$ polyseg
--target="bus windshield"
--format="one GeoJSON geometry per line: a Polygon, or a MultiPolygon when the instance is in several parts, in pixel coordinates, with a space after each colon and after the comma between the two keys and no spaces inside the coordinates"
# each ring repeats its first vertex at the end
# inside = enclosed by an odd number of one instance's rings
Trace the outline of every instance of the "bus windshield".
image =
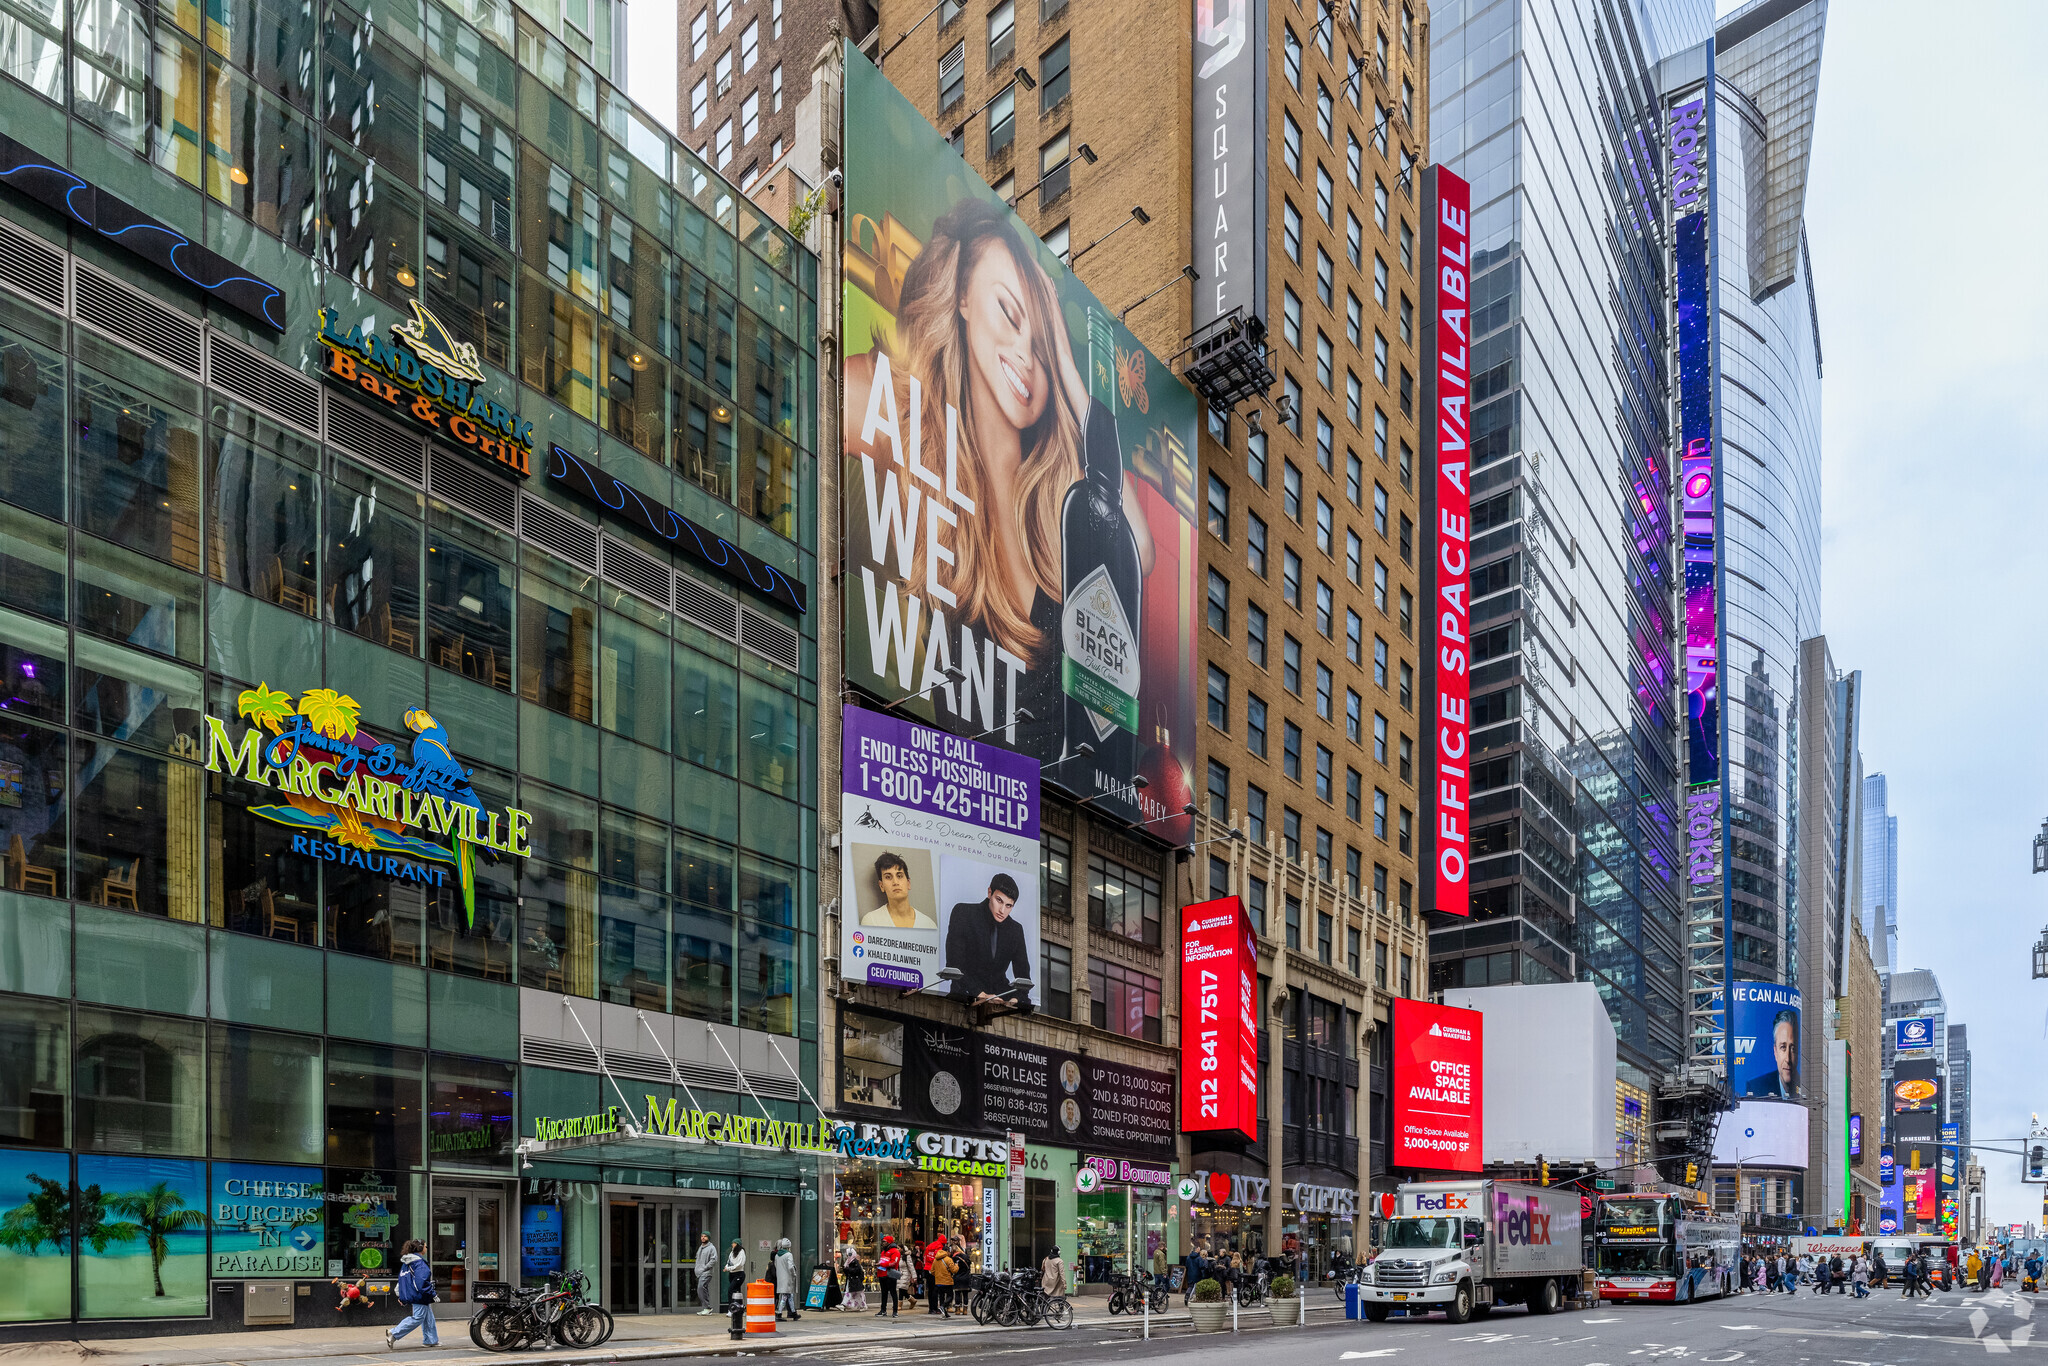
{"type": "Polygon", "coordinates": [[[1393,1219],[1386,1227],[1383,1248],[1449,1248],[1457,1245],[1459,1220],[1451,1218],[1421,1218],[1409,1217],[1393,1219]]]}
{"type": "Polygon", "coordinates": [[[1647,1232],[1663,1231],[1669,1227],[1666,1201],[1658,1198],[1627,1198],[1623,1199],[1606,1199],[1599,1202],[1599,1227],[1605,1229],[1624,1227],[1640,1228],[1647,1232]]]}
{"type": "Polygon", "coordinates": [[[1604,1244],[1597,1248],[1597,1271],[1610,1274],[1640,1275],[1670,1274],[1672,1270],[1672,1244],[1658,1244],[1614,1245],[1604,1244]]]}

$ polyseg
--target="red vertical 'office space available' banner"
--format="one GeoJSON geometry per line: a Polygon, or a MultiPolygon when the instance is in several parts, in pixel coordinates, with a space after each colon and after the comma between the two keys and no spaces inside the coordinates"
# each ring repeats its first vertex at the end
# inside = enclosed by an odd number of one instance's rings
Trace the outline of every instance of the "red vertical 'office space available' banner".
{"type": "Polygon", "coordinates": [[[1440,167],[1435,172],[1436,422],[1436,514],[1434,535],[1436,598],[1436,694],[1433,722],[1436,738],[1435,910],[1462,916],[1470,914],[1469,844],[1470,468],[1469,185],[1440,167]]]}

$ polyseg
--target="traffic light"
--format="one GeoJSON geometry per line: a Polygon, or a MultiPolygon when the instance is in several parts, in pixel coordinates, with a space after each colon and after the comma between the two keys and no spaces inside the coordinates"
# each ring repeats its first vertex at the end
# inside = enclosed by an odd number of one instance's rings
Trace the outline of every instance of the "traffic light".
{"type": "Polygon", "coordinates": [[[2032,1182],[2048,1181],[2048,1145],[2035,1141],[2028,1146],[2026,1158],[2026,1173],[2025,1180],[2032,1182]]]}
{"type": "Polygon", "coordinates": [[[1549,1183],[1549,1163],[1539,1155],[1539,1185],[1547,1187],[1549,1183]]]}
{"type": "Polygon", "coordinates": [[[1686,1165],[1684,1184],[1689,1187],[1697,1186],[1699,1179],[1699,1163],[1689,1161],[1686,1165]]]}

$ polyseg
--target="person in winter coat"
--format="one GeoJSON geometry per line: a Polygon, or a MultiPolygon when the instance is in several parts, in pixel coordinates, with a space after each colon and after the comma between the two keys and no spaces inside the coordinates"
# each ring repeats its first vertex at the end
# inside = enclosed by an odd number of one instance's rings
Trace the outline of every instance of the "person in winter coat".
{"type": "Polygon", "coordinates": [[[877,1284],[881,1298],[881,1306],[876,1316],[900,1317],[900,1281],[905,1273],[905,1259],[893,1236],[884,1235],[882,1248],[877,1259],[877,1284]]]}
{"type": "Polygon", "coordinates": [[[784,1237],[779,1242],[771,1260],[776,1296],[777,1320],[797,1321],[800,1317],[795,1304],[797,1270],[790,1240],[784,1237]]]}
{"type": "Polygon", "coordinates": [[[735,1238],[731,1244],[724,1268],[727,1279],[727,1302],[744,1304],[747,1259],[743,1242],[735,1238]]]}
{"type": "Polygon", "coordinates": [[[941,1236],[932,1239],[923,1247],[920,1262],[924,1282],[927,1314],[941,1315],[940,1297],[936,1292],[932,1274],[934,1260],[946,1246],[946,1239],[941,1236]]]}
{"type": "Polygon", "coordinates": [[[425,1243],[416,1237],[404,1244],[400,1260],[400,1271],[395,1288],[396,1298],[412,1310],[407,1317],[385,1332],[388,1350],[395,1348],[397,1341],[416,1327],[421,1328],[423,1343],[430,1348],[439,1346],[438,1328],[432,1306],[438,1298],[433,1282],[431,1267],[424,1257],[425,1243]]]}
{"type": "Polygon", "coordinates": [[[1066,1295],[1068,1290],[1065,1265],[1056,1244],[1043,1260],[1041,1266],[1041,1286],[1045,1294],[1057,1297],[1066,1295]]]}
{"type": "Polygon", "coordinates": [[[951,1245],[942,1245],[932,1257],[931,1276],[933,1287],[931,1298],[941,1317],[951,1318],[953,1290],[959,1265],[951,1245]]]}
{"type": "Polygon", "coordinates": [[[851,1310],[866,1310],[866,1276],[864,1267],[856,1247],[850,1241],[842,1244],[839,1256],[840,1277],[845,1290],[845,1298],[842,1307],[851,1310]]]}
{"type": "Polygon", "coordinates": [[[719,1260],[715,1244],[706,1233],[700,1233],[700,1240],[695,1257],[695,1270],[698,1296],[700,1303],[699,1316],[713,1314],[718,1302],[717,1279],[719,1260]]]}

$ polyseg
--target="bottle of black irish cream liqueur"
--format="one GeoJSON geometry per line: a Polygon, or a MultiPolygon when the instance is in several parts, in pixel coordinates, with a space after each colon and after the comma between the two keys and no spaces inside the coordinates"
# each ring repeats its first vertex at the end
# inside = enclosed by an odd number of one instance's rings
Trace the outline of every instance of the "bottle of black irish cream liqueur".
{"type": "Polygon", "coordinates": [[[1136,771],[1140,670],[1139,628],[1143,586],[1137,545],[1123,507],[1123,463],[1117,416],[1115,335],[1105,313],[1088,307],[1087,381],[1090,399],[1083,436],[1083,477],[1070,488],[1063,507],[1062,687],[1066,697],[1066,753],[1071,755],[1083,740],[1094,746],[1093,766],[1117,785],[1126,784],[1136,771]]]}

